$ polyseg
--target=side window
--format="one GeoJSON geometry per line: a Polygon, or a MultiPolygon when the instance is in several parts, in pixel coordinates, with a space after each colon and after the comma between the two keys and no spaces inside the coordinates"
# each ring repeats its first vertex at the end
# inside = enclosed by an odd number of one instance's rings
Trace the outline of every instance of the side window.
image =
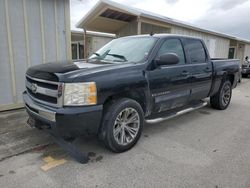
{"type": "Polygon", "coordinates": [[[191,39],[187,39],[187,44],[186,44],[188,51],[191,63],[195,64],[196,63],[206,63],[206,54],[203,46],[200,40],[191,39]]]}
{"type": "Polygon", "coordinates": [[[167,39],[162,45],[159,50],[157,56],[158,58],[161,54],[162,55],[166,53],[176,53],[179,58],[179,64],[185,64],[185,58],[183,48],[180,40],[178,39],[167,39]]]}

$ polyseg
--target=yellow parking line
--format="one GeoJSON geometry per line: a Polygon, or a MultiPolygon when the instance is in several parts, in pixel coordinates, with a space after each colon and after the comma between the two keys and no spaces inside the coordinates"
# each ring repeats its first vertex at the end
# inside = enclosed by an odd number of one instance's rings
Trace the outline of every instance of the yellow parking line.
{"type": "Polygon", "coordinates": [[[46,157],[43,158],[43,159],[46,164],[42,166],[41,165],[41,169],[44,171],[47,171],[51,169],[52,168],[56,167],[65,163],[66,163],[66,160],[64,159],[59,159],[59,160],[52,158],[54,157],[48,156],[46,157]]]}

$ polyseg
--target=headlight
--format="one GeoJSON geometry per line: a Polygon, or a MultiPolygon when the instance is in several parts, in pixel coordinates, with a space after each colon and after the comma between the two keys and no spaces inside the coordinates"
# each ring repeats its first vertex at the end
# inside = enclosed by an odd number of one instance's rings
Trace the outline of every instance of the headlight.
{"type": "Polygon", "coordinates": [[[89,105],[93,105],[97,103],[97,93],[96,86],[95,82],[88,82],[84,83],[65,83],[64,96],[64,105],[67,106],[72,106],[89,105]]]}

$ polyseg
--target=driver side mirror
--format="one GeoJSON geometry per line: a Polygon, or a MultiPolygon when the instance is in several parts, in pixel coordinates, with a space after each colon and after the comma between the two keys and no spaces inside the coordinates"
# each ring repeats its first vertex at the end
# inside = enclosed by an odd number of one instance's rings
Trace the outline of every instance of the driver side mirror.
{"type": "Polygon", "coordinates": [[[158,57],[159,58],[155,60],[155,61],[158,66],[167,65],[172,65],[177,64],[179,63],[179,59],[177,55],[178,54],[172,53],[167,53],[165,54],[164,54],[158,57]]]}

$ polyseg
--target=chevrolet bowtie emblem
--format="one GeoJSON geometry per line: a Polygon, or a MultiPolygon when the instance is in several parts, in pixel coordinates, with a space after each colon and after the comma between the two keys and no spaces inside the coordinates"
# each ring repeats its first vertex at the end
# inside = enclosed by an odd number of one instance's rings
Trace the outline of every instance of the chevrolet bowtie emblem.
{"type": "Polygon", "coordinates": [[[34,82],[31,86],[31,91],[34,93],[38,92],[37,91],[37,84],[34,84],[34,82]]]}

